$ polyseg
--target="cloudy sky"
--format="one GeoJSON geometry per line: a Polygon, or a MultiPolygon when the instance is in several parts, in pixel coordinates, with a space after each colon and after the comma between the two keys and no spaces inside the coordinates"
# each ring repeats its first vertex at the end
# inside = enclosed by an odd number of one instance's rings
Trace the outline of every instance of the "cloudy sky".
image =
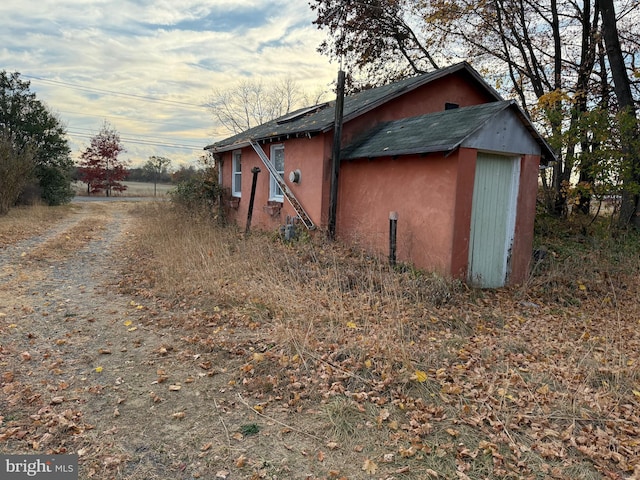
{"type": "Polygon", "coordinates": [[[106,121],[119,132],[127,151],[123,155],[137,167],[154,154],[169,157],[175,165],[194,162],[203,152],[204,146],[230,134],[217,124],[205,105],[214,89],[230,87],[247,78],[260,77],[266,82],[290,77],[305,91],[329,90],[339,68],[315,51],[324,36],[311,23],[314,16],[305,0],[3,0],[0,4],[0,70],[20,72],[24,80],[31,81],[31,89],[67,126],[74,161],[106,121]]]}

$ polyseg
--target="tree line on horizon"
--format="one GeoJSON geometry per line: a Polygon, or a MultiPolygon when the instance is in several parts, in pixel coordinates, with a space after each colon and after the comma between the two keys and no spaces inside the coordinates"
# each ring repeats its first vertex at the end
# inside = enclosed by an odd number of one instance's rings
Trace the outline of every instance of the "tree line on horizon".
{"type": "Polygon", "coordinates": [[[115,128],[105,122],[99,132],[91,138],[90,143],[81,153],[77,163],[72,160],[66,129],[62,123],[30,89],[30,82],[22,80],[18,72],[10,73],[0,70],[0,215],[5,215],[14,205],[41,202],[53,206],[67,203],[76,195],[71,183],[78,181],[86,183],[89,194],[103,193],[108,196],[115,191],[123,191],[127,188],[123,181],[128,178],[154,183],[186,181],[198,175],[196,167],[180,166],[173,174],[168,173],[172,160],[159,156],[151,156],[142,167],[132,169],[120,155],[125,149],[115,128]]]}

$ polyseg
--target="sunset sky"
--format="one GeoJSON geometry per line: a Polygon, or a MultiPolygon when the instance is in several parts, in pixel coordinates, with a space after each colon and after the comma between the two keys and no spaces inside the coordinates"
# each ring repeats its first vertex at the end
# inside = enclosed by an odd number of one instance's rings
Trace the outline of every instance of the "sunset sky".
{"type": "Polygon", "coordinates": [[[329,90],[339,68],[315,50],[324,37],[312,24],[313,13],[305,0],[99,0],[3,0],[0,4],[0,70],[15,71],[31,82],[31,91],[59,117],[67,128],[74,161],[107,120],[119,133],[127,151],[122,155],[137,167],[154,154],[171,158],[174,166],[195,161],[203,152],[203,146],[230,135],[214,121],[212,113],[204,106],[214,89],[232,86],[244,79],[260,76],[265,83],[282,78],[292,78],[306,91],[329,90]]]}

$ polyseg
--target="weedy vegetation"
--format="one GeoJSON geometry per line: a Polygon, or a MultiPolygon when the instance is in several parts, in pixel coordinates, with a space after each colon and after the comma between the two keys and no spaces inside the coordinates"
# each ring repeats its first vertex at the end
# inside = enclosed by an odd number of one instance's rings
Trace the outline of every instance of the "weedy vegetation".
{"type": "MultiPolygon", "coordinates": [[[[405,266],[394,267],[356,248],[326,241],[321,231],[284,243],[277,234],[254,231],[248,236],[214,215],[177,208],[180,203],[161,201],[128,204],[126,242],[115,265],[122,270],[118,287],[129,316],[116,319],[116,332],[88,344],[104,362],[90,372],[106,381],[73,388],[78,401],[72,405],[71,384],[50,385],[47,370],[28,369],[40,353],[50,355],[46,332],[31,337],[29,350],[14,358],[11,344],[0,346],[5,364],[1,380],[10,405],[0,416],[0,441],[21,452],[26,441],[34,451],[79,451],[87,477],[127,479],[175,478],[472,479],[565,479],[640,479],[640,240],[637,233],[611,230],[605,220],[561,222],[539,216],[535,244],[539,253],[525,285],[484,291],[405,266]],[[136,359],[138,370],[155,381],[138,384],[125,376],[115,388],[106,376],[124,375],[105,362],[123,352],[136,359]],[[56,392],[48,408],[35,414],[42,384],[56,392]],[[107,344],[137,334],[120,353],[107,344]],[[118,397],[102,415],[96,405],[106,401],[109,393],[118,397]],[[131,390],[129,400],[120,397],[123,386],[131,390]],[[89,416],[99,423],[95,429],[86,423],[89,416]],[[110,427],[117,420],[128,428],[110,427]]],[[[101,235],[100,219],[119,213],[116,206],[96,206],[65,230],[54,226],[74,214],[75,205],[50,209],[14,209],[0,223],[0,242],[14,243],[38,232],[57,232],[23,258],[32,267],[66,257],[101,235]],[[58,253],[40,262],[48,245],[58,253]]],[[[79,341],[72,330],[55,345],[61,361],[73,366],[71,343],[79,341]]],[[[21,328],[37,330],[38,326],[0,316],[14,343],[21,328]]],[[[84,316],[64,317],[64,321],[82,324],[84,316]]]]}
{"type": "MultiPolygon", "coordinates": [[[[316,452],[304,452],[288,463],[312,464],[318,478],[637,478],[640,474],[640,303],[640,241],[636,232],[613,233],[603,223],[575,220],[562,224],[541,217],[537,228],[536,247],[544,247],[545,257],[534,262],[531,276],[524,286],[482,291],[411,268],[392,268],[382,260],[315,235],[287,244],[276,235],[254,232],[248,238],[232,226],[221,227],[208,216],[196,216],[159,204],[140,207],[134,256],[122,288],[166,310],[189,309],[178,326],[195,351],[238,351],[243,359],[228,387],[258,414],[257,421],[280,425],[315,441],[316,452]]],[[[248,450],[236,465],[241,478],[278,477],[278,469],[259,467],[264,451],[248,450]]]]}

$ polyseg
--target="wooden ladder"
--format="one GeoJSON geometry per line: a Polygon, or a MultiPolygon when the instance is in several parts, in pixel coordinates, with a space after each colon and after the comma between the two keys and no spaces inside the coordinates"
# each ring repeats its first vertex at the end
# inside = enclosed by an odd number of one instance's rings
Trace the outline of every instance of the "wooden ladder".
{"type": "Polygon", "coordinates": [[[278,173],[273,164],[267,156],[261,146],[253,140],[249,140],[251,145],[260,158],[272,177],[276,182],[306,228],[312,230],[316,228],[313,222],[293,193],[289,188],[280,174],[278,173]]]}

